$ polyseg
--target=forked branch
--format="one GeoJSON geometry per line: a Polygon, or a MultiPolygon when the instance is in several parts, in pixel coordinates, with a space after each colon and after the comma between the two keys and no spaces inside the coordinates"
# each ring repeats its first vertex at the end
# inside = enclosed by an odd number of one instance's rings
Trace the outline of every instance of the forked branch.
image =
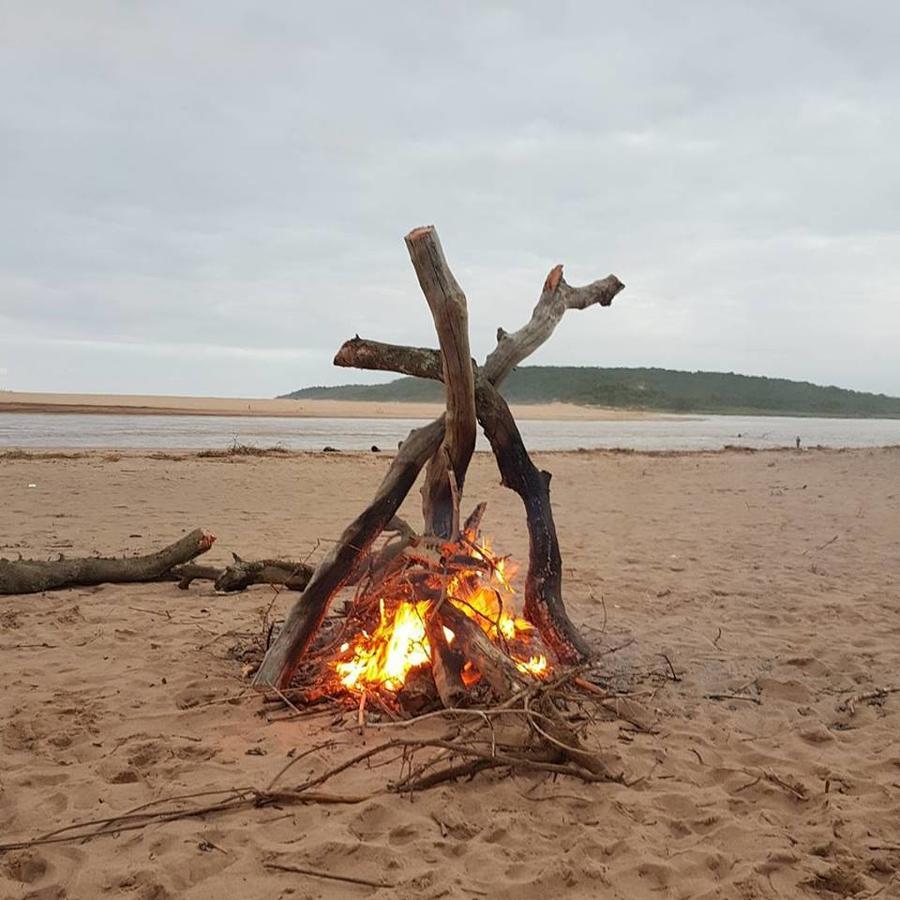
{"type": "Polygon", "coordinates": [[[623,289],[624,285],[614,274],[581,287],[573,287],[564,282],[562,265],[557,265],[550,272],[545,281],[542,292],[528,323],[511,335],[500,328],[497,334],[498,344],[494,351],[488,356],[482,369],[483,376],[492,384],[498,386],[516,366],[538,349],[552,334],[568,309],[585,309],[592,305],[609,306],[616,295],[623,289]]]}

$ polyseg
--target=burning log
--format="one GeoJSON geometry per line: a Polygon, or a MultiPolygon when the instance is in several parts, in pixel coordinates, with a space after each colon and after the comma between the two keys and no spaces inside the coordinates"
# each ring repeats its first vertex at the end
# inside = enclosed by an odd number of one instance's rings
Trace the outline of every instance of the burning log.
{"type": "Polygon", "coordinates": [[[425,618],[425,630],[430,650],[430,662],[437,693],[444,708],[451,709],[461,706],[467,693],[462,675],[466,659],[464,653],[458,647],[451,647],[444,629],[443,619],[439,614],[440,610],[435,606],[425,618]]]}
{"type": "Polygon", "coordinates": [[[150,582],[162,580],[173,567],[186,563],[209,550],[215,540],[215,536],[201,529],[196,529],[163,549],[143,556],[116,558],[92,557],[67,559],[61,558],[53,561],[0,559],[0,595],[33,593],[74,586],[90,586],[106,583],[150,582]]]}
{"type": "Polygon", "coordinates": [[[444,627],[450,630],[454,636],[454,642],[458,647],[457,652],[477,670],[489,685],[496,699],[505,700],[524,687],[525,681],[512,659],[490,640],[480,626],[451,603],[444,603],[437,613],[444,627]]]}
{"type": "Polygon", "coordinates": [[[374,636],[365,631],[362,643],[343,642],[341,654],[351,654],[337,665],[343,685],[352,690],[364,690],[367,680],[396,690],[411,669],[429,663],[442,702],[449,708],[463,699],[469,668],[500,697],[508,697],[548,664],[541,653],[518,659],[505,642],[512,635],[523,641],[524,629],[532,623],[557,660],[569,664],[586,658],[590,648],[566,614],[562,596],[562,560],[549,497],[550,475],[534,466],[508,406],[496,388],[514,368],[551,335],[566,310],[609,305],[624,285],[613,275],[580,288],[566,284],[559,265],[550,271],[529,322],[512,335],[498,329],[498,344],[480,369],[469,357],[466,299],[450,271],[433,227],[412,230],[405,241],[435,324],[441,350],[397,346],[355,338],[339,348],[334,364],[391,371],[444,382],[447,415],[426,427],[428,441],[418,441],[413,453],[405,441],[373,504],[346,531],[334,553],[320,565],[256,675],[255,684],[286,687],[312,639],[334,593],[346,582],[384,526],[386,491],[394,511],[427,459],[428,465],[423,493],[424,536],[405,534],[400,542],[388,543],[376,557],[382,564],[369,566],[365,589],[351,606],[347,618],[362,621],[379,609],[374,636]],[[503,484],[521,495],[530,535],[523,624],[507,611],[494,580],[499,567],[490,553],[473,543],[484,511],[480,504],[460,531],[459,500],[474,445],[476,418],[484,430],[496,458],[503,484]],[[399,668],[392,661],[391,648],[406,641],[407,651],[399,668]],[[497,594],[494,623],[479,606],[490,603],[491,590],[497,594]],[[406,477],[391,478],[395,466],[401,466],[406,477]]]}

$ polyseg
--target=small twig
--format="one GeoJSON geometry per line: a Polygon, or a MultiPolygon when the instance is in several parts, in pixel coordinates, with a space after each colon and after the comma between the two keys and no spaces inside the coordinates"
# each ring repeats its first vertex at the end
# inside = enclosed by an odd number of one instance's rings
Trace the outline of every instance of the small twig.
{"type": "Polygon", "coordinates": [[[153,610],[140,607],[129,606],[127,608],[133,611],[137,611],[152,615],[166,618],[170,621],[172,618],[171,613],[167,610],[160,611],[158,610],[153,610]]]}
{"type": "Polygon", "coordinates": [[[884,699],[890,694],[900,692],[900,687],[885,687],[854,695],[841,702],[838,706],[838,710],[847,710],[852,716],[855,712],[856,704],[867,701],[884,699]]]}
{"type": "Polygon", "coordinates": [[[266,789],[267,792],[271,792],[275,785],[288,770],[298,762],[316,752],[326,749],[331,749],[336,746],[337,742],[332,739],[309,747],[301,753],[291,758],[276,774],[269,783],[266,789]]]}
{"type": "Polygon", "coordinates": [[[327,872],[320,870],[292,865],[283,864],[272,861],[263,861],[263,867],[270,869],[290,873],[294,873],[331,880],[377,888],[395,888],[396,884],[371,880],[354,876],[350,876],[327,872]]]}
{"type": "Polygon", "coordinates": [[[816,552],[824,549],[838,540],[841,534],[836,534],[835,536],[821,544],[813,548],[808,549],[804,551],[803,555],[807,555],[811,552],[816,552]]]}
{"type": "Polygon", "coordinates": [[[301,715],[301,710],[284,695],[278,688],[273,685],[269,685],[270,689],[296,714],[301,715]]]}
{"type": "Polygon", "coordinates": [[[734,693],[710,693],[703,696],[707,699],[718,700],[737,700],[751,702],[761,706],[761,700],[758,698],[751,695],[738,694],[734,693]]]}
{"type": "Polygon", "coordinates": [[[770,782],[782,788],[800,800],[806,801],[808,797],[806,790],[790,783],[784,780],[773,772],[765,772],[765,778],[770,782]]]}
{"type": "Polygon", "coordinates": [[[680,682],[682,679],[680,675],[676,672],[674,667],[668,655],[664,653],[657,654],[662,657],[667,663],[671,678],[675,682],[680,682]]]}
{"type": "Polygon", "coordinates": [[[365,715],[365,709],[367,696],[367,692],[363,690],[360,695],[357,718],[357,724],[361,733],[364,729],[366,724],[365,715]]]}
{"type": "Polygon", "coordinates": [[[0,650],[5,651],[9,650],[30,649],[56,649],[58,645],[53,645],[46,642],[40,643],[26,643],[7,645],[0,645],[0,650]]]}

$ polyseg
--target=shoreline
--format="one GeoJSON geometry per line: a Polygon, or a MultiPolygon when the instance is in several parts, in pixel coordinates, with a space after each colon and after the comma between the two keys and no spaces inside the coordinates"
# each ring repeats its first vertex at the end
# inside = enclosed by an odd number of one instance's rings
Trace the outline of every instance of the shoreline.
{"type": "MultiPolygon", "coordinates": [[[[176,461],[212,461],[236,463],[258,460],[296,460],[326,458],[352,460],[375,459],[392,460],[397,453],[394,449],[386,449],[375,452],[359,449],[338,449],[326,451],[319,449],[291,449],[278,447],[252,448],[250,452],[235,452],[227,448],[119,448],[109,447],[0,447],[0,461],[29,461],[93,459],[110,462],[124,459],[176,461]]],[[[646,457],[650,458],[717,457],[732,455],[739,457],[760,454],[787,455],[826,455],[900,451],[900,443],[858,447],[835,447],[824,445],[803,446],[800,450],[791,445],[760,447],[729,445],[716,448],[678,449],[643,449],[611,447],[564,449],[541,449],[528,452],[532,458],[646,457]]],[[[492,450],[479,448],[474,451],[474,457],[492,457],[492,450]]]]}
{"type": "MultiPolygon", "coordinates": [[[[160,416],[212,416],[246,418],[264,417],[285,418],[406,419],[434,419],[445,411],[441,403],[326,400],[305,400],[241,398],[185,397],[161,395],[70,394],[56,393],[0,392],[0,413],[25,414],[66,414],[160,416]]],[[[514,404],[512,409],[517,418],[524,421],[621,421],[685,417],[644,411],[581,406],[566,403],[514,404]]]]}

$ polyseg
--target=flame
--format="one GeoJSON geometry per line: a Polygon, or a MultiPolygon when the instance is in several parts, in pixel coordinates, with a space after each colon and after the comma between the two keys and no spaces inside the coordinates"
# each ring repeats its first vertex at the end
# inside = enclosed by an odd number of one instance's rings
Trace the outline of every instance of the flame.
{"type": "MultiPolygon", "coordinates": [[[[400,690],[412,669],[431,662],[431,649],[426,632],[425,619],[430,602],[382,597],[379,603],[379,622],[371,634],[363,631],[354,644],[345,643],[340,647],[341,657],[333,666],[342,685],[353,692],[379,686],[393,692],[400,690]]],[[[446,599],[479,625],[493,642],[528,646],[532,639],[533,625],[515,614],[514,599],[515,593],[511,583],[515,568],[508,559],[494,556],[488,540],[478,544],[471,540],[467,549],[474,558],[488,563],[488,573],[476,567],[448,580],[446,599]]],[[[520,656],[507,646],[512,660],[521,672],[537,678],[544,677],[549,669],[548,659],[541,653],[520,656]]],[[[477,682],[479,675],[468,662],[462,674],[467,685],[477,682]]],[[[445,626],[443,630],[449,644],[456,636],[445,626]]]]}

